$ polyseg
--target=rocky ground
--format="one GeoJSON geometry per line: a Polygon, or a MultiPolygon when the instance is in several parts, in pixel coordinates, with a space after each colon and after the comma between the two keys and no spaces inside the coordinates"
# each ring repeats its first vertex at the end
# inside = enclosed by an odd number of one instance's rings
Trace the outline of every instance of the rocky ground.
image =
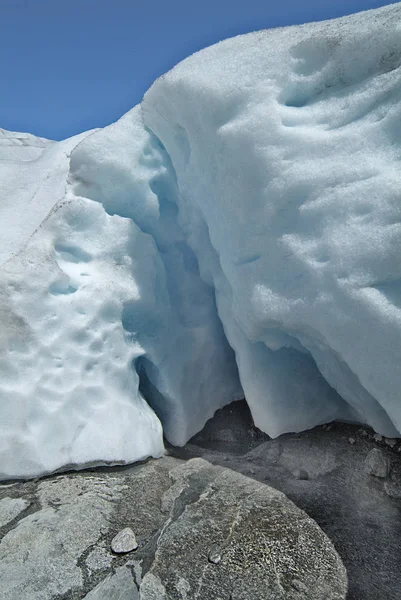
{"type": "Polygon", "coordinates": [[[286,434],[273,441],[253,427],[249,411],[245,402],[237,402],[218,412],[202,431],[183,449],[171,449],[172,454],[185,458],[200,456],[214,464],[220,464],[255,480],[264,482],[281,491],[314,519],[333,542],[347,569],[349,584],[348,600],[401,600],[401,440],[390,440],[374,434],[372,430],[358,426],[335,423],[298,434],[286,434]],[[381,477],[372,475],[372,461],[376,474],[385,475],[381,477]]]}
{"type": "Polygon", "coordinates": [[[41,480],[0,484],[0,600],[13,600],[297,600],[401,600],[401,464],[398,441],[381,439],[370,431],[353,425],[333,424],[299,434],[289,434],[272,441],[254,427],[244,401],[226,407],[183,449],[168,447],[169,457],[130,467],[103,468],[52,476],[41,480]],[[347,594],[344,564],[348,572],[349,590],[347,594]]]}

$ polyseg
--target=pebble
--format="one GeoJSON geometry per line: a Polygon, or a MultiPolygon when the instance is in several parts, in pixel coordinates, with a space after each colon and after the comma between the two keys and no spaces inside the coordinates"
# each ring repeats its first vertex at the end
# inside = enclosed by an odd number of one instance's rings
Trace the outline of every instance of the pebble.
{"type": "Polygon", "coordinates": [[[385,443],[392,448],[395,447],[398,441],[397,439],[389,438],[384,438],[385,443]]]}
{"type": "Polygon", "coordinates": [[[306,585],[302,582],[298,580],[294,579],[291,584],[294,589],[300,592],[308,593],[308,589],[306,585]]]}
{"type": "Polygon", "coordinates": [[[211,548],[211,549],[208,556],[209,563],[210,562],[217,565],[221,562],[221,557],[220,548],[216,545],[211,548]]]}
{"type": "Polygon", "coordinates": [[[385,491],[389,497],[397,499],[401,499],[401,487],[400,483],[391,482],[385,481],[384,486],[385,491]]]}
{"type": "Polygon", "coordinates": [[[364,468],[366,473],[376,477],[384,478],[387,477],[390,471],[390,461],[386,454],[380,449],[374,448],[368,454],[365,459],[365,463],[364,468]]]}
{"type": "Polygon", "coordinates": [[[127,527],[119,532],[113,539],[111,542],[111,548],[114,553],[121,554],[127,553],[137,549],[138,545],[134,532],[131,528],[127,527]]]}
{"type": "Polygon", "coordinates": [[[348,440],[351,445],[354,445],[356,442],[357,441],[353,438],[351,436],[348,440]]]}
{"type": "Polygon", "coordinates": [[[383,440],[383,436],[379,434],[375,433],[373,436],[374,440],[377,442],[381,442],[383,440]]]}
{"type": "Polygon", "coordinates": [[[307,471],[304,469],[299,469],[294,472],[294,474],[295,478],[299,480],[307,480],[309,479],[309,475],[307,471]]]}

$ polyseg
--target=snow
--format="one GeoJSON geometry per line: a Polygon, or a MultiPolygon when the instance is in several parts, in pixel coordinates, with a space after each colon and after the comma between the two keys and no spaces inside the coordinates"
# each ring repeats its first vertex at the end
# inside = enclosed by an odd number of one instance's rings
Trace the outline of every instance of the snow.
{"type": "Polygon", "coordinates": [[[333,21],[254,33],[227,40],[188,58],[152,86],[141,104],[111,126],[58,143],[0,131],[1,286],[0,297],[0,477],[32,477],[61,468],[134,461],[163,454],[162,426],[168,441],[181,446],[222,406],[245,395],[256,425],[273,437],[288,431],[300,431],[334,419],[364,423],[390,438],[401,435],[401,282],[400,123],[401,4],[333,21]]]}
{"type": "Polygon", "coordinates": [[[54,143],[53,141],[38,137],[28,133],[12,132],[0,128],[0,161],[7,161],[18,160],[22,162],[29,161],[39,157],[41,155],[45,148],[54,143]]]}
{"type": "MultiPolygon", "coordinates": [[[[15,251],[7,255],[2,267],[2,285],[0,295],[0,311],[2,326],[0,336],[0,457],[0,470],[3,478],[31,476],[65,467],[102,462],[113,463],[161,455],[163,451],[160,422],[138,392],[137,374],[131,370],[131,361],[142,352],[137,344],[127,345],[121,323],[121,304],[136,297],[138,290],[126,259],[127,247],[134,242],[137,229],[134,223],[108,216],[99,204],[74,197],[68,190],[69,153],[83,136],[48,147],[37,161],[16,165],[14,180],[5,177],[2,164],[2,182],[13,191],[2,204],[7,226],[2,234],[15,251]],[[133,422],[138,429],[132,436],[133,422]]],[[[7,175],[9,164],[5,165],[7,175]]]]}

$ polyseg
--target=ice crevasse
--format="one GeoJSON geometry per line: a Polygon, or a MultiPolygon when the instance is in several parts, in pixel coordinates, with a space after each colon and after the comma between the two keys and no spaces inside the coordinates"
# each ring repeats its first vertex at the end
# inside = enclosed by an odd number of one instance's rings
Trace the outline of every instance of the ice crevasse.
{"type": "Polygon", "coordinates": [[[183,445],[221,406],[245,396],[257,426],[273,437],[337,419],[368,424],[384,436],[400,436],[401,426],[401,4],[332,21],[253,33],[221,42],[186,59],[153,85],[140,104],[114,124],[58,143],[0,130],[1,295],[0,299],[0,478],[31,477],[63,468],[129,462],[163,454],[163,433],[172,444],[183,445]]]}

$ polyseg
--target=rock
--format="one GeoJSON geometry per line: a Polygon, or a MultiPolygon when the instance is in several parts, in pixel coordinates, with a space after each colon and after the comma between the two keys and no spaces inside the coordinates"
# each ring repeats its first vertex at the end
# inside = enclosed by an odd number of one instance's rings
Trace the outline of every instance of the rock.
{"type": "Polygon", "coordinates": [[[111,544],[111,548],[114,553],[121,554],[128,553],[138,548],[138,544],[136,540],[135,534],[131,528],[127,527],[121,531],[112,539],[111,544]]]}
{"type": "MultiPolygon", "coordinates": [[[[144,579],[140,588],[140,600],[167,600],[166,590],[159,578],[151,573],[147,573],[144,578],[144,579]]],[[[182,595],[178,596],[182,598],[182,595]]]]}
{"type": "MultiPolygon", "coordinates": [[[[57,598],[83,598],[93,600],[166,600],[171,598],[213,600],[228,600],[231,594],[238,600],[262,599],[309,600],[344,600],[347,586],[346,572],[331,542],[314,521],[298,508],[282,493],[223,467],[217,467],[199,458],[186,462],[167,457],[113,472],[84,472],[52,477],[38,483],[21,484],[12,494],[28,492],[33,504],[40,508],[13,524],[0,541],[0,600],[53,600],[57,598]],[[113,551],[132,549],[133,531],[141,541],[133,561],[107,553],[111,533],[120,530],[113,551]],[[300,582],[299,591],[292,585],[293,578],[300,582]],[[128,522],[132,526],[129,535],[124,527],[128,522]],[[308,591],[300,591],[302,584],[308,591]]],[[[0,486],[0,497],[7,490],[0,486]]]]}
{"type": "Polygon", "coordinates": [[[351,445],[354,445],[356,442],[355,438],[350,437],[348,440],[351,445]]]}
{"type": "Polygon", "coordinates": [[[222,429],[224,430],[220,430],[218,436],[215,437],[217,437],[217,441],[221,441],[225,442],[232,443],[236,442],[236,437],[233,432],[229,429],[222,429]]]}
{"type": "Polygon", "coordinates": [[[140,588],[140,598],[198,598],[204,600],[229,599],[231,594],[237,600],[263,599],[274,600],[278,598],[318,600],[342,600],[346,598],[347,582],[345,570],[332,544],[316,524],[281,493],[267,486],[227,469],[212,466],[202,459],[194,459],[170,472],[174,484],[168,493],[171,503],[171,521],[158,540],[156,554],[140,588]],[[308,592],[297,592],[291,585],[293,574],[308,592]],[[211,556],[220,558],[218,569],[210,559],[210,549],[216,545],[220,550],[211,556]],[[160,595],[150,595],[155,586],[160,590],[160,595]],[[180,591],[184,580],[186,588],[185,597],[180,591]],[[291,595],[284,593],[291,587],[291,595]]]}
{"type": "Polygon", "coordinates": [[[401,499],[401,482],[397,482],[387,481],[384,484],[384,488],[388,496],[395,499],[401,499]]]}
{"type": "Polygon", "coordinates": [[[390,461],[387,455],[380,449],[374,448],[368,454],[365,459],[365,464],[364,468],[366,473],[373,476],[381,478],[386,478],[390,471],[390,461]]]}
{"type": "Polygon", "coordinates": [[[109,568],[111,566],[114,557],[108,553],[105,549],[100,547],[96,547],[88,556],[86,560],[86,564],[88,568],[92,571],[96,571],[109,568]]]}
{"type": "Polygon", "coordinates": [[[104,531],[108,531],[110,520],[115,509],[114,501],[120,499],[125,477],[119,476],[94,476],[91,472],[84,475],[60,476],[49,478],[35,485],[36,502],[42,508],[18,521],[17,525],[5,534],[0,543],[0,600],[52,600],[56,597],[69,594],[71,589],[84,588],[84,576],[78,562],[83,553],[95,546],[104,531]]]}
{"type": "Polygon", "coordinates": [[[398,441],[397,439],[391,438],[384,438],[385,443],[390,447],[393,448],[395,447],[398,441]]]}
{"type": "Polygon", "coordinates": [[[209,553],[208,558],[209,562],[210,562],[217,565],[221,562],[221,557],[220,550],[219,546],[215,545],[213,545],[209,553]]]}
{"type": "Polygon", "coordinates": [[[296,590],[300,592],[307,593],[308,591],[308,589],[305,584],[300,581],[296,579],[294,579],[291,583],[292,587],[296,590]]]}
{"type": "Polygon", "coordinates": [[[85,596],[83,600],[139,600],[139,596],[137,587],[130,571],[127,567],[124,566],[117,569],[114,575],[109,576],[85,596]]]}
{"type": "Polygon", "coordinates": [[[373,436],[374,440],[377,442],[381,442],[383,440],[383,436],[379,434],[375,433],[373,436]]]}
{"type": "Polygon", "coordinates": [[[297,469],[294,473],[295,478],[299,480],[307,480],[309,479],[309,475],[307,471],[304,469],[297,469]]]}
{"type": "Polygon", "coordinates": [[[16,518],[19,514],[29,506],[29,502],[23,499],[19,498],[12,498],[6,497],[0,500],[0,528],[6,525],[16,518]]]}

